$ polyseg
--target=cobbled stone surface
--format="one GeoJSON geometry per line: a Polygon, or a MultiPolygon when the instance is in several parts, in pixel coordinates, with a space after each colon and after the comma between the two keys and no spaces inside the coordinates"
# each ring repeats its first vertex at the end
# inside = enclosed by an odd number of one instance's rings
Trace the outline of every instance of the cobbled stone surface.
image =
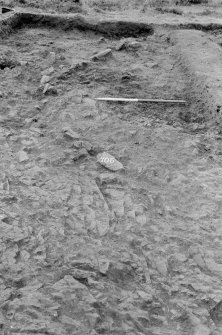
{"type": "Polygon", "coordinates": [[[163,99],[169,95],[182,96],[188,84],[187,79],[173,57],[171,44],[159,36],[132,39],[131,49],[115,51],[117,40],[104,40],[101,50],[112,48],[112,57],[100,62],[92,62],[68,75],[72,63],[86,60],[99,49],[100,37],[93,33],[65,32],[40,28],[22,28],[1,41],[1,53],[24,63],[12,69],[0,70],[0,91],[5,96],[1,103],[0,132],[1,159],[0,164],[0,327],[4,334],[94,335],[99,334],[116,335],[169,334],[174,335],[193,334],[198,335],[209,334],[209,329],[218,333],[221,326],[220,303],[222,299],[221,286],[222,270],[221,209],[221,141],[213,133],[193,131],[193,126],[185,123],[179,117],[182,107],[107,104],[94,102],[91,97],[106,95],[144,96],[160,93],[163,99]],[[124,170],[111,172],[97,162],[97,154],[107,152],[123,164],[124,170]],[[50,75],[50,82],[57,91],[57,95],[44,95],[39,88],[41,79],[45,82],[50,75]]]}

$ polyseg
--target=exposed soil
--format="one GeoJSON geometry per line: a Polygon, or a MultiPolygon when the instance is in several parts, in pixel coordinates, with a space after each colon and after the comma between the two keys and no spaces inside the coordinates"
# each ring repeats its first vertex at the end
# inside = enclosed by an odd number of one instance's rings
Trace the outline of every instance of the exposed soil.
{"type": "Polygon", "coordinates": [[[1,229],[0,300],[1,306],[0,321],[3,334],[55,334],[160,335],[170,334],[219,335],[221,331],[221,280],[222,276],[221,197],[221,137],[208,128],[206,122],[198,123],[192,118],[195,95],[190,84],[190,77],[181,65],[171,41],[171,32],[161,26],[151,35],[136,33],[136,37],[121,38],[120,34],[101,35],[92,31],[67,30],[38,27],[24,27],[0,39],[0,139],[1,147],[0,176],[0,223],[1,229]],[[180,99],[188,100],[187,105],[107,103],[94,101],[93,97],[120,97],[180,99]],[[97,162],[97,154],[106,151],[123,164],[124,170],[113,173],[97,162]],[[106,58],[89,61],[91,56],[106,49],[113,51],[106,58]]]}

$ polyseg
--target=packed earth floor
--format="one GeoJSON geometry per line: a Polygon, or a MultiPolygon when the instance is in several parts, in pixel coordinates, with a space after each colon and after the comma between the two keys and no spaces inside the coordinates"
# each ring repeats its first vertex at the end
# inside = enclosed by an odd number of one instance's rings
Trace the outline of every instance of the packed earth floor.
{"type": "Polygon", "coordinates": [[[216,138],[201,125],[189,121],[190,106],[179,105],[95,102],[94,97],[120,97],[178,99],[188,99],[189,81],[175,54],[168,32],[163,28],[157,29],[153,35],[133,37],[124,40],[105,37],[92,32],[66,31],[40,27],[24,27],[0,39],[0,142],[1,148],[0,179],[0,253],[0,322],[1,334],[94,335],[98,334],[117,335],[201,335],[220,334],[222,292],[221,288],[222,266],[221,186],[222,180],[221,137],[216,138]],[[107,152],[123,164],[124,168],[114,173],[97,162],[97,154],[107,152]],[[89,61],[91,56],[108,48],[112,50],[106,58],[89,61]]]}

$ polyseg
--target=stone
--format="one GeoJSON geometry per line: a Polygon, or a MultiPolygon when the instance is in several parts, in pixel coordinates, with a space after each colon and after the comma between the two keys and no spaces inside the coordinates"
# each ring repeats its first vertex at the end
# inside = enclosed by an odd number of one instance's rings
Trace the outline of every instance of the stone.
{"type": "Polygon", "coordinates": [[[65,324],[73,326],[75,326],[76,329],[81,328],[81,325],[78,321],[71,318],[65,315],[62,315],[61,320],[62,323],[65,324]]]}
{"type": "Polygon", "coordinates": [[[18,111],[15,109],[11,109],[8,114],[8,117],[11,118],[16,118],[17,115],[18,117],[18,111]]]}
{"type": "Polygon", "coordinates": [[[72,158],[74,161],[77,161],[78,159],[86,157],[88,154],[87,150],[85,148],[81,148],[83,149],[80,149],[78,153],[72,158]]]}
{"type": "Polygon", "coordinates": [[[104,274],[108,274],[106,273],[108,272],[110,263],[109,260],[105,259],[99,259],[99,269],[100,273],[104,274]]]}
{"type": "Polygon", "coordinates": [[[136,41],[132,41],[124,40],[123,42],[122,40],[116,48],[117,51],[120,51],[130,49],[135,50],[139,49],[142,45],[140,42],[136,41]]]}
{"type": "Polygon", "coordinates": [[[207,326],[203,325],[199,324],[201,325],[198,325],[196,326],[194,331],[194,335],[209,335],[213,333],[211,331],[207,326]]]}
{"type": "Polygon", "coordinates": [[[142,46],[140,42],[136,41],[133,41],[129,43],[128,46],[129,48],[134,49],[138,49],[142,46]]]}
{"type": "Polygon", "coordinates": [[[26,152],[22,150],[18,152],[18,156],[19,162],[24,162],[29,160],[29,158],[26,152]]]}
{"type": "Polygon", "coordinates": [[[117,217],[121,217],[124,216],[124,211],[123,200],[119,199],[120,200],[112,200],[111,199],[110,204],[114,212],[117,217]]]}
{"type": "Polygon", "coordinates": [[[48,57],[48,61],[52,64],[54,63],[56,59],[56,55],[55,52],[50,52],[48,57]]]}
{"type": "Polygon", "coordinates": [[[30,256],[30,254],[25,250],[24,249],[21,253],[21,257],[23,258],[25,262],[29,260],[30,256]]]}
{"type": "Polygon", "coordinates": [[[64,127],[62,130],[64,134],[64,136],[65,136],[71,139],[78,140],[80,137],[80,135],[72,130],[70,127],[64,127]]]}
{"type": "Polygon", "coordinates": [[[141,204],[137,204],[139,205],[135,205],[134,208],[134,209],[136,216],[143,215],[144,211],[144,206],[141,204]]]}
{"type": "Polygon", "coordinates": [[[135,219],[136,215],[135,217],[135,211],[128,211],[127,213],[127,217],[130,218],[135,219]]]}
{"type": "Polygon", "coordinates": [[[97,161],[103,166],[112,171],[118,171],[124,169],[123,165],[111,155],[109,153],[105,152],[101,153],[100,152],[97,156],[97,161]]]}
{"type": "Polygon", "coordinates": [[[124,41],[119,41],[121,42],[117,45],[116,50],[116,51],[120,51],[126,49],[127,41],[123,40],[124,41]]]}
{"type": "Polygon", "coordinates": [[[105,50],[100,52],[96,54],[91,57],[90,56],[90,60],[94,60],[92,61],[98,60],[103,58],[107,58],[106,57],[111,55],[112,54],[112,50],[111,49],[107,49],[105,50]]]}
{"type": "Polygon", "coordinates": [[[51,77],[47,75],[43,75],[43,77],[41,79],[40,84],[43,85],[49,82],[51,78],[49,78],[51,77]]]}
{"type": "Polygon", "coordinates": [[[132,210],[133,206],[133,202],[130,194],[126,194],[124,200],[124,205],[127,209],[132,210]]]}
{"type": "Polygon", "coordinates": [[[222,323],[222,300],[218,302],[210,311],[210,315],[212,319],[216,325],[220,325],[221,327],[222,323]]]}
{"type": "Polygon", "coordinates": [[[29,65],[28,64],[28,62],[26,61],[20,61],[20,65],[23,66],[29,65]]]}
{"type": "Polygon", "coordinates": [[[164,258],[158,257],[156,257],[154,261],[153,259],[154,263],[154,265],[157,270],[161,275],[166,276],[168,272],[167,265],[167,264],[164,258]]]}
{"type": "Polygon", "coordinates": [[[137,130],[133,130],[128,133],[132,136],[135,136],[136,135],[138,131],[137,130]]]}
{"type": "Polygon", "coordinates": [[[44,94],[50,94],[57,95],[58,93],[57,89],[53,86],[48,83],[44,86],[43,93],[44,94]]]}
{"type": "Polygon", "coordinates": [[[97,148],[93,146],[90,142],[86,141],[82,141],[82,147],[84,148],[91,154],[95,153],[96,150],[97,152],[97,148]]]}
{"type": "Polygon", "coordinates": [[[96,312],[92,312],[90,313],[86,313],[87,318],[90,326],[90,328],[94,328],[96,325],[98,321],[99,323],[100,317],[96,312]]]}
{"type": "Polygon", "coordinates": [[[103,37],[101,37],[98,41],[98,43],[101,43],[106,41],[107,40],[103,37]]]}
{"type": "Polygon", "coordinates": [[[151,68],[155,68],[159,66],[158,63],[154,62],[150,62],[149,65],[151,68]]]}
{"type": "Polygon", "coordinates": [[[83,61],[79,62],[73,61],[71,67],[72,70],[82,70],[86,68],[90,63],[87,61],[83,61]]]}
{"type": "Polygon", "coordinates": [[[49,67],[49,68],[41,72],[42,75],[44,76],[44,75],[48,76],[54,72],[54,67],[49,67]]]}
{"type": "Polygon", "coordinates": [[[115,174],[107,173],[104,173],[100,174],[97,178],[97,179],[99,182],[99,183],[103,185],[104,184],[116,183],[118,180],[117,176],[115,174]]]}
{"type": "Polygon", "coordinates": [[[137,291],[138,296],[144,300],[146,302],[151,302],[153,301],[153,297],[152,295],[140,290],[137,291]]]}
{"type": "Polygon", "coordinates": [[[114,189],[110,189],[112,188],[108,189],[105,191],[103,192],[107,195],[112,199],[117,200],[121,200],[123,203],[124,199],[123,201],[124,197],[124,190],[114,189]]]}
{"type": "Polygon", "coordinates": [[[147,223],[147,220],[145,215],[140,215],[136,216],[136,221],[137,223],[142,225],[147,223]]]}

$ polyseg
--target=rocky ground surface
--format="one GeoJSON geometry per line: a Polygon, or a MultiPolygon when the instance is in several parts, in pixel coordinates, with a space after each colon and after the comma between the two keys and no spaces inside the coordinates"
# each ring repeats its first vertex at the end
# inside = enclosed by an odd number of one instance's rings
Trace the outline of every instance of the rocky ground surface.
{"type": "Polygon", "coordinates": [[[222,238],[221,232],[222,196],[220,184],[222,180],[222,138],[198,123],[187,123],[185,116],[193,111],[186,106],[94,102],[93,97],[108,96],[187,99],[188,80],[176,58],[166,29],[158,29],[153,36],[116,40],[107,39],[93,33],[67,32],[56,30],[30,27],[21,29],[0,41],[0,141],[1,149],[0,172],[0,249],[1,255],[0,262],[0,328],[2,334],[94,335],[98,334],[117,335],[164,335],[169,334],[220,335],[222,328],[222,293],[221,289],[222,269],[222,238]],[[104,57],[94,56],[99,52],[109,49],[104,57]]]}

